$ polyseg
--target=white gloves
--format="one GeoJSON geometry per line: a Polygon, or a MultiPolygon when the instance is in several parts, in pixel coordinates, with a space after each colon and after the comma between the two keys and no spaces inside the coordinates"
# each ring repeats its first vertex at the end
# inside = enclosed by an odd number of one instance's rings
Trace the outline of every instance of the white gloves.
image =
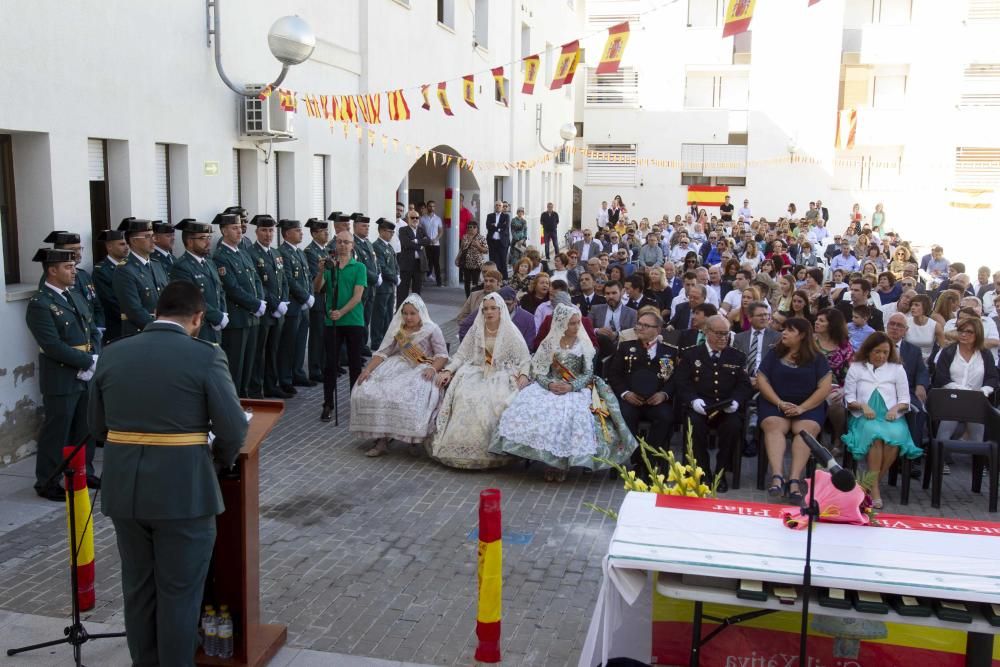
{"type": "Polygon", "coordinates": [[[731,414],[736,412],[739,408],[739,403],[736,401],[732,401],[728,407],[724,409],[724,412],[731,414]]]}
{"type": "Polygon", "coordinates": [[[106,327],[97,327],[98,330],[102,337],[106,331],[106,327]]]}
{"type": "Polygon", "coordinates": [[[78,371],[77,378],[85,382],[90,380],[94,375],[96,371],[97,359],[98,361],[98,355],[91,355],[92,359],[92,363],[88,370],[82,370],[78,371]]]}
{"type": "Polygon", "coordinates": [[[982,393],[988,398],[990,397],[993,392],[993,388],[989,386],[983,386],[981,389],[982,393]]]}
{"type": "Polygon", "coordinates": [[[399,275],[397,275],[395,282],[397,286],[399,286],[401,282],[401,279],[399,275]]]}
{"type": "Polygon", "coordinates": [[[277,319],[285,315],[288,309],[288,302],[279,302],[277,308],[271,315],[276,319],[277,319]]]}
{"type": "Polygon", "coordinates": [[[227,326],[229,322],[229,317],[227,312],[223,312],[223,317],[220,323],[217,325],[212,326],[213,330],[217,331],[221,331],[227,326]]]}
{"type": "Polygon", "coordinates": [[[306,307],[307,309],[311,309],[315,302],[315,296],[311,294],[310,294],[306,302],[306,307]]]}
{"type": "Polygon", "coordinates": [[[381,273],[379,273],[376,285],[376,287],[381,286],[383,282],[383,278],[381,273]]]}
{"type": "Polygon", "coordinates": [[[692,401],[691,404],[692,409],[697,413],[704,416],[706,413],[705,408],[706,404],[704,400],[699,398],[692,401]]]}
{"type": "Polygon", "coordinates": [[[260,318],[264,313],[266,309],[266,301],[260,300],[259,307],[254,316],[260,318]]]}

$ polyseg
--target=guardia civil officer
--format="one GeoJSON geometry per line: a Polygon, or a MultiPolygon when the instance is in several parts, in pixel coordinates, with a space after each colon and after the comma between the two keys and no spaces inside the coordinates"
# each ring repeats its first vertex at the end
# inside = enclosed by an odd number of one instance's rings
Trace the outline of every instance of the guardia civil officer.
{"type": "Polygon", "coordinates": [[[124,232],[130,251],[125,263],[114,271],[112,281],[116,298],[121,309],[122,335],[127,336],[138,332],[154,320],[153,312],[157,301],[168,280],[161,263],[153,261],[150,256],[153,251],[153,227],[151,221],[132,218],[125,218],[117,229],[124,232]]]}
{"type": "MultiPolygon", "coordinates": [[[[153,238],[154,244],[151,259],[160,262],[163,266],[164,272],[169,275],[170,271],[176,259],[173,253],[175,238],[175,227],[169,223],[158,220],[153,220],[153,227],[154,234],[153,238]]],[[[180,222],[185,222],[194,221],[191,218],[186,218],[180,222]]]]}
{"type": "Polygon", "coordinates": [[[217,267],[209,256],[211,247],[212,225],[191,219],[184,219],[175,227],[182,232],[182,240],[186,252],[174,260],[170,270],[170,280],[185,280],[198,286],[206,302],[206,308],[202,326],[197,335],[200,339],[217,344],[221,342],[221,335],[229,321],[224,291],[217,267]]]}
{"type": "MultiPolygon", "coordinates": [[[[82,245],[80,235],[76,233],[61,231],[52,231],[42,242],[53,244],[54,248],[72,251],[77,268],[75,288],[85,299],[94,317],[94,321],[103,334],[106,328],[106,319],[102,304],[98,296],[93,278],[87,271],[80,267],[82,260],[82,245]]],[[[44,281],[44,275],[38,284],[40,289],[44,281]]]]}
{"type": "MultiPolygon", "coordinates": [[[[324,306],[324,299],[317,297],[309,311],[308,364],[308,376],[311,381],[322,382],[324,365],[324,348],[323,335],[325,315],[324,306]]],[[[319,260],[328,258],[330,252],[327,248],[329,241],[329,223],[325,220],[310,218],[305,225],[310,231],[312,239],[304,250],[309,269],[310,281],[314,281],[319,272],[319,260]]]]}
{"type": "Polygon", "coordinates": [[[391,245],[396,226],[394,222],[380,217],[377,224],[379,238],[374,241],[372,245],[378,265],[378,269],[381,280],[376,284],[374,299],[370,334],[372,347],[377,349],[380,345],[394,314],[396,288],[399,282],[399,272],[396,255],[391,245]]]}
{"type": "Polygon", "coordinates": [[[134,665],[192,665],[198,642],[199,610],[216,534],[216,517],[224,508],[216,470],[233,465],[247,433],[247,422],[232,381],[225,355],[220,347],[195,338],[203,323],[206,304],[198,287],[188,281],[175,281],[166,286],[156,306],[156,319],[137,335],[119,340],[103,354],[92,384],[89,411],[90,431],[105,440],[104,469],[106,480],[101,510],[114,524],[121,563],[126,637],[134,665]],[[209,430],[215,438],[209,445],[209,430]]]}
{"type": "Polygon", "coordinates": [[[263,296],[268,306],[260,321],[253,371],[250,383],[249,396],[253,398],[269,397],[278,398],[289,398],[293,395],[284,391],[279,387],[278,372],[278,348],[285,315],[289,306],[288,286],[285,280],[282,258],[273,245],[277,223],[270,215],[262,214],[253,217],[251,222],[255,227],[256,240],[248,251],[263,288],[263,296]]]}
{"type": "Polygon", "coordinates": [[[110,229],[101,231],[98,236],[98,241],[103,243],[106,253],[106,258],[95,264],[93,274],[94,286],[104,314],[106,326],[103,336],[104,345],[121,337],[121,310],[114,292],[113,283],[113,275],[116,268],[125,263],[128,253],[128,246],[125,240],[124,232],[110,229]]]}
{"type": "Polygon", "coordinates": [[[100,483],[93,471],[94,442],[87,427],[87,389],[101,349],[101,337],[87,302],[73,287],[76,281],[76,264],[73,250],[41,249],[33,256],[33,261],[42,262],[44,273],[41,287],[29,300],[26,313],[26,323],[39,349],[38,375],[44,410],[43,421],[37,444],[35,490],[38,495],[49,500],[61,501],[66,497],[58,479],[49,481],[62,461],[63,447],[87,441],[86,453],[88,486],[99,488],[100,483]]]}
{"type": "Polygon", "coordinates": [[[305,361],[309,324],[309,313],[316,300],[312,292],[312,282],[307,258],[298,245],[302,241],[303,233],[300,221],[284,219],[279,222],[282,238],[279,248],[288,289],[288,307],[279,343],[278,364],[279,384],[282,391],[293,395],[297,393],[296,386],[307,387],[316,386],[317,382],[310,380],[305,372],[305,361]]]}

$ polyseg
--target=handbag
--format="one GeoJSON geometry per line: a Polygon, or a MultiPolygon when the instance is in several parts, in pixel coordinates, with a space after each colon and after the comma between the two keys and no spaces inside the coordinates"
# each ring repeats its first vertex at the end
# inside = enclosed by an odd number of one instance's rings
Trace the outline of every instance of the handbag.
{"type": "Polygon", "coordinates": [[[466,247],[462,248],[456,256],[454,263],[457,268],[463,268],[464,260],[466,253],[468,249],[468,244],[466,247]]]}

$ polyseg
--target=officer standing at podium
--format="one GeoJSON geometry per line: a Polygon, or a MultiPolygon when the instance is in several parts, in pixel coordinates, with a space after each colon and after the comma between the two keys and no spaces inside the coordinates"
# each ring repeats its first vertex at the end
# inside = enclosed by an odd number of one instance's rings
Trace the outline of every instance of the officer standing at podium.
{"type": "Polygon", "coordinates": [[[140,334],[120,340],[103,353],[90,390],[89,417],[90,432],[105,440],[102,510],[114,523],[121,561],[126,635],[132,662],[137,665],[192,665],[198,642],[199,611],[216,535],[216,516],[225,510],[216,472],[233,464],[245,438],[248,426],[222,349],[197,337],[207,307],[198,287],[187,281],[175,281],[166,286],[156,306],[156,318],[140,334]],[[216,438],[208,444],[209,428],[216,438]]]}

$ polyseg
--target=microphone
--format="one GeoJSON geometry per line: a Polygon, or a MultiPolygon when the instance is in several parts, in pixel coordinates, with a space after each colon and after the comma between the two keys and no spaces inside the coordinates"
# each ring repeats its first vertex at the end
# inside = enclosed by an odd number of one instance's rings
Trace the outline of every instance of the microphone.
{"type": "Polygon", "coordinates": [[[804,430],[800,430],[799,435],[808,447],[818,466],[831,474],[831,480],[835,488],[843,492],[849,492],[855,487],[856,483],[854,475],[851,471],[844,468],[836,461],[830,451],[824,447],[810,434],[804,430]]]}

